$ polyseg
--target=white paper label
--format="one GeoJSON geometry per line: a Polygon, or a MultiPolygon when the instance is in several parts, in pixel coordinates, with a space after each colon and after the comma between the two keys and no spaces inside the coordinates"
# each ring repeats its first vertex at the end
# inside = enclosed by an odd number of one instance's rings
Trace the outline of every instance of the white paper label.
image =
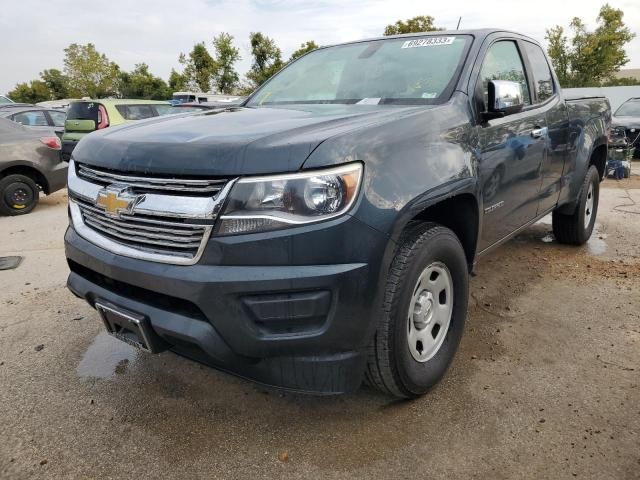
{"type": "Polygon", "coordinates": [[[453,43],[456,38],[452,36],[450,37],[429,37],[411,40],[405,41],[401,48],[409,48],[426,47],[442,45],[449,45],[453,43]]]}

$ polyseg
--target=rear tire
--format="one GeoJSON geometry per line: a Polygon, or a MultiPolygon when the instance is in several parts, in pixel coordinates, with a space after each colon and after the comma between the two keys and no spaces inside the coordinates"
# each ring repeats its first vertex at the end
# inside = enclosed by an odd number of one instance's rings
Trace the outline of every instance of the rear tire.
{"type": "Polygon", "coordinates": [[[404,398],[414,398],[426,393],[444,376],[454,356],[462,336],[467,311],[468,295],[468,268],[465,253],[457,236],[448,228],[432,223],[426,223],[409,228],[401,239],[387,279],[386,285],[383,314],[369,348],[365,381],[385,393],[404,398]]]}
{"type": "Polygon", "coordinates": [[[13,174],[0,179],[0,213],[11,216],[22,215],[31,212],[36,206],[39,200],[39,189],[34,180],[27,176],[19,174],[13,174]]]}
{"type": "Polygon", "coordinates": [[[557,241],[564,244],[582,245],[588,241],[593,231],[596,218],[599,200],[599,196],[600,176],[596,167],[592,165],[588,170],[582,185],[576,209],[571,215],[564,214],[554,211],[552,217],[552,226],[554,235],[557,241]]]}

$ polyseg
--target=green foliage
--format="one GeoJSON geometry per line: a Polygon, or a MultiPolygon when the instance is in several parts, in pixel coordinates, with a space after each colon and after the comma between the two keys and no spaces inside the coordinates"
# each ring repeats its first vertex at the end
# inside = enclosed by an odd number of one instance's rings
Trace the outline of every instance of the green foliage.
{"type": "Polygon", "coordinates": [[[386,36],[401,34],[443,30],[442,28],[436,27],[433,23],[435,19],[431,16],[417,16],[405,21],[399,20],[394,24],[388,25],[385,27],[384,34],[386,36]]]}
{"type": "Polygon", "coordinates": [[[187,89],[188,80],[185,75],[178,72],[174,69],[172,69],[170,74],[168,83],[169,87],[172,92],[179,91],[183,91],[187,89]]]}
{"type": "Polygon", "coordinates": [[[119,66],[108,59],[105,55],[98,52],[92,43],[81,45],[73,43],[65,49],[64,69],[68,86],[68,94],[72,97],[80,97],[87,96],[94,98],[113,96],[117,93],[117,85],[119,78],[119,66]]]}
{"type": "Polygon", "coordinates": [[[148,65],[144,63],[137,64],[132,72],[121,72],[119,82],[119,93],[122,98],[129,98],[159,100],[171,99],[172,91],[164,80],[151,74],[148,65]]]}
{"type": "Polygon", "coordinates": [[[275,41],[259,32],[252,32],[250,36],[251,52],[253,59],[252,67],[246,75],[251,85],[246,87],[251,89],[255,89],[267,80],[283,67],[282,54],[281,50],[276,46],[275,41]]]}
{"type": "Polygon", "coordinates": [[[600,10],[597,20],[598,27],[592,32],[588,31],[580,18],[576,17],[571,21],[570,28],[574,35],[569,42],[562,26],[556,26],[547,30],[546,37],[548,44],[548,53],[562,87],[582,87],[597,86],[614,81],[614,74],[629,61],[625,51],[625,45],[632,40],[635,36],[623,22],[623,11],[605,4],[600,10]]]}
{"type": "Polygon", "coordinates": [[[215,54],[215,63],[216,67],[213,76],[214,82],[218,91],[224,94],[228,94],[233,93],[238,86],[239,82],[239,75],[233,66],[240,58],[239,49],[233,46],[233,36],[227,33],[223,32],[214,38],[213,43],[215,54]]]}
{"type": "Polygon", "coordinates": [[[68,98],[68,79],[59,69],[47,69],[40,73],[40,77],[50,91],[50,95],[54,100],[68,98]]]}
{"type": "Polygon", "coordinates": [[[25,82],[17,84],[13,91],[8,92],[8,95],[13,101],[21,103],[35,103],[43,101],[51,100],[52,98],[51,92],[47,86],[46,83],[40,80],[34,80],[28,83],[25,82]]]}
{"type": "Polygon", "coordinates": [[[604,82],[602,86],[635,86],[640,85],[640,79],[632,77],[619,77],[621,78],[616,77],[611,79],[604,82]]]}
{"type": "Polygon", "coordinates": [[[315,41],[311,40],[301,44],[300,48],[293,52],[288,62],[292,61],[315,49],[319,48],[315,41]]]}
{"type": "Polygon", "coordinates": [[[204,42],[194,44],[193,50],[187,55],[180,53],[179,61],[184,67],[183,75],[187,80],[187,88],[194,90],[199,90],[203,92],[208,92],[211,88],[211,81],[216,69],[216,62],[210,54],[207,49],[204,42]]]}

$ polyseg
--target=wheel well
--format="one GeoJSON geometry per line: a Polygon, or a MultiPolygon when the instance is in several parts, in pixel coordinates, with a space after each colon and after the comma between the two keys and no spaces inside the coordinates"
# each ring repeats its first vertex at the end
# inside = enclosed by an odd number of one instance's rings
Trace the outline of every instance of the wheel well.
{"type": "Polygon", "coordinates": [[[20,174],[26,176],[30,178],[42,189],[45,194],[49,194],[49,186],[47,181],[44,175],[34,168],[31,167],[18,165],[10,167],[0,172],[0,178],[15,174],[20,174]]]}
{"type": "Polygon", "coordinates": [[[607,155],[607,145],[600,145],[594,149],[590,158],[589,165],[595,165],[599,173],[601,179],[604,177],[606,165],[607,155]]]}
{"type": "Polygon", "coordinates": [[[478,205],[476,199],[470,194],[462,194],[447,199],[437,203],[424,210],[414,217],[410,223],[431,221],[447,227],[453,231],[459,239],[464,249],[468,264],[471,269],[475,257],[478,229],[478,205]]]}

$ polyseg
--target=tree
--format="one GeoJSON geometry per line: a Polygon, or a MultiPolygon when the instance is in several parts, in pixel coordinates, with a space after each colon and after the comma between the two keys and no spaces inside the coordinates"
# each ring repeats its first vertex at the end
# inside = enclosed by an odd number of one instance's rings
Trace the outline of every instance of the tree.
{"type": "Polygon", "coordinates": [[[51,92],[47,86],[46,83],[40,80],[34,80],[28,83],[25,82],[17,84],[13,91],[8,92],[9,97],[16,102],[25,103],[35,103],[43,101],[51,100],[52,96],[51,92]]]}
{"type": "Polygon", "coordinates": [[[88,96],[92,98],[98,98],[116,95],[117,82],[119,77],[119,68],[117,64],[109,60],[106,55],[98,52],[93,44],[79,45],[74,43],[65,48],[64,70],[68,81],[68,94],[73,97],[79,97],[88,96]]]}
{"type": "Polygon", "coordinates": [[[564,33],[564,29],[560,26],[556,26],[547,30],[546,37],[548,44],[548,54],[557,73],[561,85],[565,87],[577,87],[598,86],[604,83],[613,81],[615,73],[629,61],[624,46],[636,36],[625,25],[623,21],[624,12],[605,4],[600,10],[597,20],[597,28],[591,32],[587,30],[585,25],[580,18],[575,17],[570,24],[570,29],[574,33],[570,42],[564,33]]]}
{"type": "Polygon", "coordinates": [[[384,34],[386,36],[401,34],[443,30],[442,28],[436,27],[433,23],[435,19],[431,16],[416,16],[405,21],[399,20],[394,24],[388,25],[385,27],[384,34]]]}
{"type": "Polygon", "coordinates": [[[311,40],[301,44],[300,48],[293,52],[288,62],[292,61],[315,49],[319,48],[315,41],[311,40]]]}
{"type": "Polygon", "coordinates": [[[253,58],[252,67],[246,75],[251,84],[250,88],[256,88],[262,84],[283,67],[282,54],[281,50],[276,46],[275,41],[259,32],[252,32],[250,35],[251,53],[253,58]]]}
{"type": "Polygon", "coordinates": [[[188,82],[186,76],[178,72],[174,69],[172,69],[169,78],[169,82],[168,82],[170,90],[173,92],[186,90],[188,82]]]}
{"type": "Polygon", "coordinates": [[[215,54],[215,61],[216,67],[213,76],[216,87],[220,93],[227,94],[233,93],[238,86],[239,82],[239,76],[233,65],[241,59],[238,48],[233,46],[233,36],[227,33],[223,32],[214,38],[213,43],[215,54]]]}
{"type": "Polygon", "coordinates": [[[51,96],[54,100],[68,98],[68,79],[59,69],[47,69],[40,73],[40,77],[49,89],[51,96]]]}
{"type": "Polygon", "coordinates": [[[151,74],[148,65],[144,63],[135,64],[134,70],[130,72],[121,72],[119,82],[119,93],[122,98],[131,98],[144,99],[163,100],[171,97],[172,92],[166,82],[162,79],[151,74]]]}
{"type": "Polygon", "coordinates": [[[211,81],[216,69],[216,63],[206,48],[205,43],[201,42],[194,45],[193,50],[187,55],[180,53],[179,61],[184,67],[183,74],[187,80],[187,86],[191,89],[199,89],[203,92],[208,92],[211,88],[211,81]]]}

